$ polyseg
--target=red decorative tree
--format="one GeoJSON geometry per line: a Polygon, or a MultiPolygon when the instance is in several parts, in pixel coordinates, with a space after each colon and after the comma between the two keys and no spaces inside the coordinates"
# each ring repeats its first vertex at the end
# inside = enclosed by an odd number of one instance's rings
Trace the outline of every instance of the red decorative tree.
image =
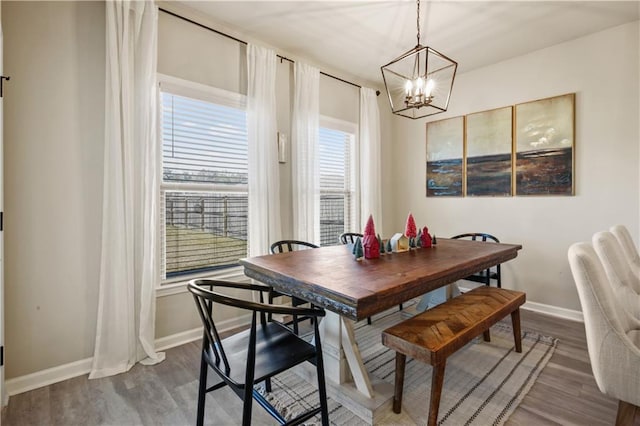
{"type": "Polygon", "coordinates": [[[411,213],[409,213],[406,224],[405,235],[408,239],[415,238],[417,235],[417,230],[416,226],[415,221],[411,213]]]}
{"type": "Polygon", "coordinates": [[[421,238],[421,246],[424,248],[432,247],[432,240],[431,236],[428,232],[428,228],[425,226],[422,231],[421,238]]]}
{"type": "Polygon", "coordinates": [[[380,248],[378,239],[376,235],[372,215],[370,215],[366,224],[363,236],[364,257],[367,259],[380,258],[380,248]]]}

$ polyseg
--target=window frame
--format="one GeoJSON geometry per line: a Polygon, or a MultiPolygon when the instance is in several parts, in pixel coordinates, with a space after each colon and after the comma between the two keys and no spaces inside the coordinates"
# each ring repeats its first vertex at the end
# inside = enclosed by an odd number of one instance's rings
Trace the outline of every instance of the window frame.
{"type": "Polygon", "coordinates": [[[174,95],[181,96],[238,109],[246,110],[247,99],[246,95],[233,92],[159,73],[157,77],[158,90],[157,94],[158,116],[157,132],[158,136],[157,162],[158,166],[158,220],[157,227],[159,235],[157,249],[157,255],[160,279],[156,287],[157,296],[164,296],[184,292],[188,281],[195,278],[212,278],[224,280],[232,280],[245,279],[243,267],[239,265],[214,270],[189,273],[167,278],[165,273],[166,257],[166,233],[162,198],[165,192],[170,191],[222,193],[248,194],[248,185],[232,185],[208,183],[196,183],[164,182],[163,177],[163,162],[162,105],[162,99],[161,92],[166,92],[174,95]]]}
{"type": "MultiPolygon", "coordinates": [[[[355,229],[345,229],[345,232],[355,232],[361,228],[360,217],[360,155],[359,132],[359,125],[356,123],[323,115],[319,116],[319,128],[323,128],[346,133],[353,136],[351,147],[350,158],[352,165],[350,172],[350,180],[352,188],[351,192],[353,205],[351,209],[353,217],[351,219],[352,225],[355,229]]],[[[322,189],[319,188],[320,195],[322,195],[322,189]]],[[[318,221],[322,220],[319,216],[318,221]]],[[[347,191],[342,191],[343,194],[347,191]]],[[[347,223],[346,216],[345,223],[347,223]]]]}

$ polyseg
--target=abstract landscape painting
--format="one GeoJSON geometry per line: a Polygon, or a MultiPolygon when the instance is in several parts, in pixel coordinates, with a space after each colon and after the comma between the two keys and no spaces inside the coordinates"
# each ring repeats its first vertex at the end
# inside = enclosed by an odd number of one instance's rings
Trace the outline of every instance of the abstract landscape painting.
{"type": "Polygon", "coordinates": [[[461,116],[427,123],[427,174],[426,178],[427,196],[463,196],[463,172],[462,168],[464,127],[464,118],[461,116]]]}
{"type": "Polygon", "coordinates": [[[575,93],[516,105],[516,195],[574,195],[573,179],[574,137],[574,103],[575,93]]]}
{"type": "Polygon", "coordinates": [[[466,115],[466,196],[510,196],[512,192],[512,106],[466,115]]]}

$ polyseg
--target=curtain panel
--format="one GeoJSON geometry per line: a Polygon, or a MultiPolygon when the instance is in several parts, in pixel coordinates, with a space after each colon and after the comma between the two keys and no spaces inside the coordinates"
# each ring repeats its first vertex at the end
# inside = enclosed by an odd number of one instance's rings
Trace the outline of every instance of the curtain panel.
{"type": "Polygon", "coordinates": [[[156,73],[157,51],[157,9],[152,1],[106,1],[106,67],[104,176],[102,246],[96,338],[92,369],[89,378],[99,378],[127,371],[137,362],[152,364],[164,360],[164,354],[155,352],[154,344],[155,314],[155,287],[159,280],[157,248],[158,192],[157,134],[157,106],[156,73]]]}
{"type": "Polygon", "coordinates": [[[268,254],[270,244],[281,239],[280,197],[279,188],[276,106],[276,82],[277,56],[272,50],[250,44],[247,47],[248,83],[247,110],[248,152],[249,163],[248,180],[249,193],[248,216],[249,256],[268,254]]]}
{"type": "Polygon", "coordinates": [[[360,91],[360,174],[361,224],[365,224],[369,216],[372,215],[376,225],[376,230],[380,235],[384,235],[382,227],[382,205],[381,188],[382,184],[381,171],[380,122],[378,105],[375,90],[363,87],[360,91]]]}
{"type": "Polygon", "coordinates": [[[300,240],[320,245],[320,206],[318,149],[319,139],[319,70],[309,65],[296,61],[294,65],[294,84],[292,153],[293,223],[294,238],[300,240]]]}

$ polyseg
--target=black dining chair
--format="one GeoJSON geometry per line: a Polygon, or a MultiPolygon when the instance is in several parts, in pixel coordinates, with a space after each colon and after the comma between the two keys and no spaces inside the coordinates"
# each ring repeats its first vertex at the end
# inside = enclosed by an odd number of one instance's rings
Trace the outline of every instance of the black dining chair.
{"type": "MultiPolygon", "coordinates": [[[[271,254],[283,253],[300,250],[319,248],[319,246],[308,242],[296,240],[281,240],[271,244],[270,249],[271,254]]],[[[292,306],[296,307],[308,303],[307,301],[301,299],[272,289],[272,290],[269,294],[268,300],[271,305],[275,297],[284,296],[291,297],[292,302],[292,306]]],[[[298,323],[307,319],[313,320],[313,318],[300,318],[296,315],[293,315],[292,321],[284,323],[286,325],[292,325],[294,333],[298,334],[299,330],[298,323]]],[[[269,321],[273,320],[272,315],[269,315],[269,321]]]]}
{"type": "Polygon", "coordinates": [[[342,233],[339,237],[341,244],[353,244],[356,242],[357,238],[362,238],[363,234],[352,232],[344,232],[346,233],[342,233]]]}
{"type": "MultiPolygon", "coordinates": [[[[462,279],[484,284],[490,287],[491,283],[491,279],[495,281],[498,288],[501,288],[501,266],[499,264],[494,267],[482,271],[464,278],[462,279]]],[[[464,233],[452,237],[452,239],[469,239],[473,241],[492,242],[499,243],[500,241],[495,236],[485,233],[464,233]]]]}
{"type": "Polygon", "coordinates": [[[322,425],[329,425],[326,389],[323,366],[323,360],[318,321],[314,322],[314,344],[308,343],[279,322],[266,322],[266,314],[300,315],[317,318],[325,315],[324,309],[280,306],[262,303],[264,292],[270,292],[270,287],[259,284],[239,283],[202,279],[189,281],[188,289],[193,295],[204,328],[200,370],[197,415],[197,426],[204,424],[206,393],[228,386],[243,401],[242,426],[251,425],[252,405],[253,399],[281,424],[299,424],[320,413],[322,425]],[[255,388],[255,384],[266,382],[267,392],[271,391],[271,377],[306,361],[316,365],[317,378],[320,406],[299,414],[293,419],[288,420],[259,392],[255,388]],[[250,328],[222,339],[216,326],[216,305],[226,305],[250,312],[251,318],[250,328]],[[239,299],[219,292],[218,288],[249,292],[260,291],[260,302],[239,299]],[[209,369],[213,370],[221,380],[207,388],[207,378],[209,369]],[[258,324],[258,313],[261,317],[258,324]]]}
{"type": "MultiPolygon", "coordinates": [[[[342,233],[339,237],[340,242],[344,245],[349,244],[353,244],[356,242],[357,238],[362,238],[363,234],[352,232],[344,232],[346,233],[342,233]]],[[[367,324],[371,326],[372,322],[371,317],[367,317],[367,324]]],[[[403,305],[399,303],[399,310],[403,310],[403,305]]]]}

